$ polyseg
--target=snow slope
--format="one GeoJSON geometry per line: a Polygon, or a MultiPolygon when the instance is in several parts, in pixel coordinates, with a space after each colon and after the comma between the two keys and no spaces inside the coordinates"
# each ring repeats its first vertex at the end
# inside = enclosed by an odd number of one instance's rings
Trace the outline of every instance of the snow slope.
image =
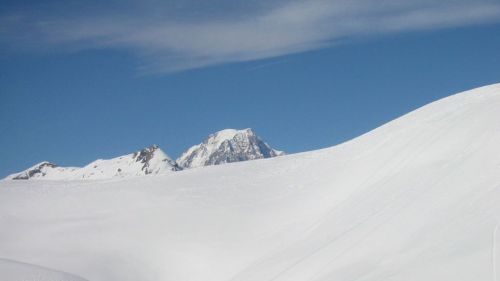
{"type": "Polygon", "coordinates": [[[500,267],[499,255],[500,187],[500,83],[462,93],[430,104],[349,142],[327,149],[268,159],[194,169],[148,177],[117,178],[94,181],[0,181],[0,257],[73,273],[90,281],[323,281],[340,280],[344,281],[497,280],[500,267]]]}
{"type": "Polygon", "coordinates": [[[227,129],[212,134],[201,143],[190,148],[179,157],[176,162],[183,168],[193,168],[197,167],[222,164],[236,162],[274,157],[284,155],[284,152],[276,150],[272,148],[258,136],[257,136],[253,130],[248,128],[243,130],[227,129]]]}
{"type": "Polygon", "coordinates": [[[5,259],[0,259],[0,279],[8,281],[12,280],[33,281],[87,281],[82,278],[66,273],[60,272],[37,266],[5,259]]]}
{"type": "Polygon", "coordinates": [[[70,167],[61,167],[49,162],[42,162],[22,172],[7,176],[5,180],[23,180],[34,179],[57,180],[101,179],[117,177],[125,177],[154,174],[180,170],[180,167],[155,144],[134,153],[106,160],[101,159],[94,161],[82,168],[70,167]]]}

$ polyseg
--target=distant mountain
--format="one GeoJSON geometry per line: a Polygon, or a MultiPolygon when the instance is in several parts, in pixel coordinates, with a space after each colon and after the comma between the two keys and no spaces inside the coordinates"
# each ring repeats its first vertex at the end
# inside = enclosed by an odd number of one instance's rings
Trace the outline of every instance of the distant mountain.
{"type": "Polygon", "coordinates": [[[59,180],[96,179],[104,179],[116,177],[122,177],[146,175],[182,170],[184,168],[189,168],[265,158],[284,155],[284,152],[273,149],[250,129],[239,130],[227,129],[211,135],[200,144],[192,147],[183,154],[177,161],[173,160],[156,145],[148,147],[134,153],[106,160],[99,159],[83,167],[60,167],[53,163],[45,161],[37,164],[24,171],[7,176],[5,180],[23,180],[36,179],[59,180]]]}
{"type": "Polygon", "coordinates": [[[269,158],[284,155],[284,152],[273,149],[258,136],[255,133],[252,129],[237,130],[233,129],[226,129],[211,135],[201,143],[192,147],[185,152],[177,159],[177,163],[184,168],[191,168],[212,165],[266,158],[269,158]]]}
{"type": "Polygon", "coordinates": [[[61,167],[49,162],[42,162],[24,171],[9,176],[5,179],[19,180],[38,179],[60,180],[73,179],[101,179],[117,177],[137,176],[141,175],[156,174],[167,172],[180,170],[180,167],[166,154],[156,145],[154,145],[131,154],[126,155],[106,160],[99,159],[81,168],[73,167],[61,167]]]}
{"type": "Polygon", "coordinates": [[[17,180],[40,179],[44,178],[47,179],[58,179],[67,176],[71,174],[80,168],[68,167],[59,167],[51,162],[44,161],[33,166],[21,172],[7,176],[6,179],[17,180]]]}

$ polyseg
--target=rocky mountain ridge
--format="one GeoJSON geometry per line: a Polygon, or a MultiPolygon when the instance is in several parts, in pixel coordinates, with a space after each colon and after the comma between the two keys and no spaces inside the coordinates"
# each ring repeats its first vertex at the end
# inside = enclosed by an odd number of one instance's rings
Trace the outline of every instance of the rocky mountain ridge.
{"type": "Polygon", "coordinates": [[[53,163],[46,161],[37,164],[21,172],[7,176],[5,180],[26,180],[37,179],[62,180],[103,179],[117,177],[140,176],[164,173],[197,167],[258,159],[268,158],[282,155],[285,153],[273,149],[250,129],[241,130],[227,129],[212,134],[200,144],[190,148],[176,161],[172,159],[156,145],[147,147],[134,153],[110,159],[99,159],[83,167],[61,167],[53,163]]]}
{"type": "Polygon", "coordinates": [[[138,176],[176,171],[180,170],[179,166],[166,154],[156,145],[145,148],[134,153],[110,159],[99,159],[90,163],[83,167],[60,167],[53,163],[47,162],[42,162],[24,171],[9,176],[5,179],[18,180],[43,179],[54,180],[70,180],[93,179],[101,179],[119,177],[138,176]]]}

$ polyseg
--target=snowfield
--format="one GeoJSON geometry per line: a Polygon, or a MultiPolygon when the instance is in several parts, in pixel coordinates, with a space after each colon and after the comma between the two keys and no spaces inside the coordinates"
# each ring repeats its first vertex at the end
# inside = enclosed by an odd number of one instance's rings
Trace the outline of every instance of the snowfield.
{"type": "MultiPolygon", "coordinates": [[[[455,95],[428,105],[353,140],[331,148],[267,159],[193,169],[158,175],[120,179],[68,181],[0,181],[0,258],[70,273],[90,281],[382,281],[450,280],[457,281],[500,280],[500,236],[497,232],[500,222],[500,83],[455,95]]],[[[17,275],[0,265],[0,280],[25,281],[21,269],[17,275]]],[[[77,280],[54,277],[42,281],[77,280]]]]}

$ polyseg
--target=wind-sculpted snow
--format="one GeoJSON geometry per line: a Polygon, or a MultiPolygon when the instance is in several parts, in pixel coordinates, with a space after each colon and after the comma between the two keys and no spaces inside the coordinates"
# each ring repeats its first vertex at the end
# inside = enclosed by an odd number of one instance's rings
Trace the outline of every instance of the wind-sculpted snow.
{"type": "Polygon", "coordinates": [[[500,83],[452,96],[426,106],[351,141],[327,149],[261,160],[214,166],[146,177],[120,178],[96,181],[1,181],[0,186],[0,257],[72,273],[92,281],[334,281],[419,281],[423,280],[486,281],[497,280],[500,267],[497,229],[500,221],[500,83]]]}

